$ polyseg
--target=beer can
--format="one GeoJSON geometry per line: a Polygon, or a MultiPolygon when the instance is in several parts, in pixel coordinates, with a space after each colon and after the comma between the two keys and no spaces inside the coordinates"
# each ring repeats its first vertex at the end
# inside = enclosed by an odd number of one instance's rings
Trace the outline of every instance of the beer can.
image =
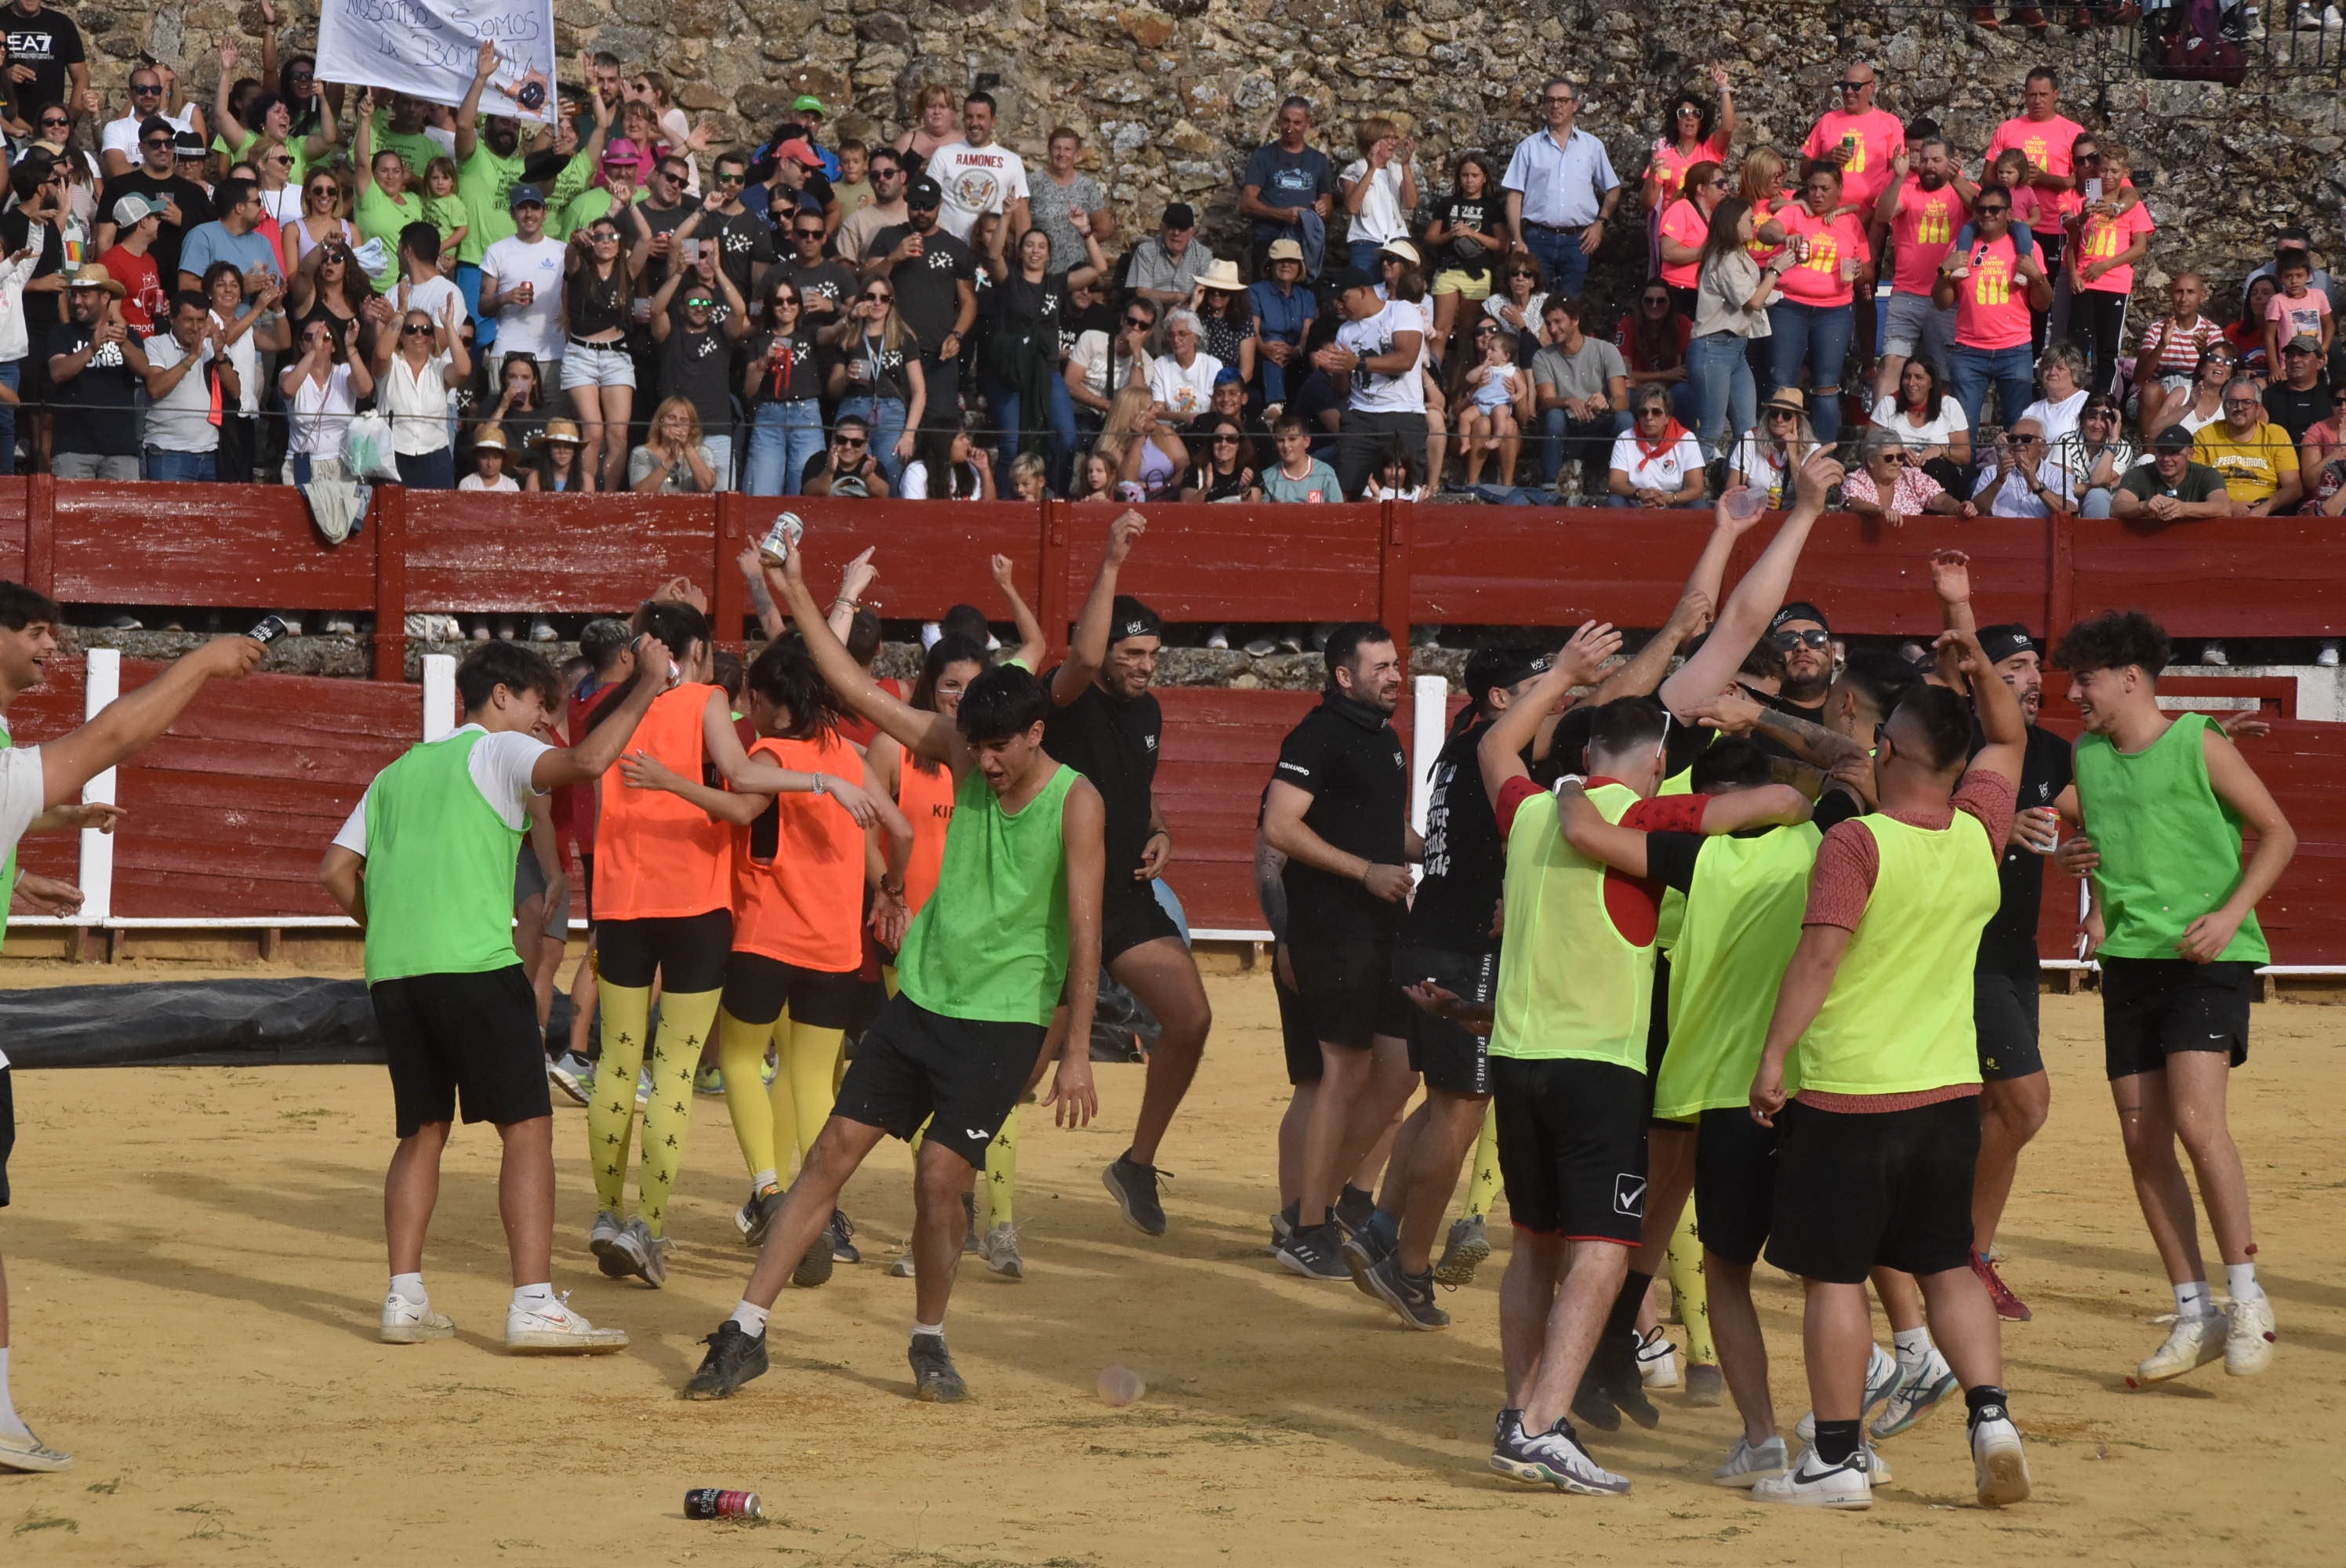
{"type": "Polygon", "coordinates": [[[790,551],[797,547],[803,535],[804,526],[801,519],[793,512],[784,511],[778,514],[758,546],[764,559],[777,566],[786,564],[790,551]]]}
{"type": "Polygon", "coordinates": [[[289,626],[282,617],[274,613],[266,616],[246,634],[250,639],[266,646],[288,635],[289,626]]]}
{"type": "Polygon", "coordinates": [[[760,1501],[757,1492],[706,1487],[688,1490],[684,1500],[684,1513],[689,1520],[746,1519],[762,1519],[760,1501]]]}

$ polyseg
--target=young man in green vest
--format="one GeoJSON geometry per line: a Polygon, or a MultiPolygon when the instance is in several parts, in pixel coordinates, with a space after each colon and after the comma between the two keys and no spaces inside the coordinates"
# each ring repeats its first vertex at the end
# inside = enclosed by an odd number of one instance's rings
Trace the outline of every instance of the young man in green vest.
{"type": "MultiPolygon", "coordinates": [[[[1641,1244],[1646,1181],[1647,1053],[1660,885],[1621,876],[1574,847],[1563,835],[1558,794],[1579,789],[1576,775],[1550,793],[1535,783],[1520,756],[1541,716],[1565,695],[1574,661],[1561,658],[1522,701],[1502,713],[1480,743],[1478,761],[1506,844],[1505,920],[1489,1049],[1501,1164],[1517,1236],[1501,1290],[1501,1334],[1510,1400],[1498,1417],[1491,1468],[1517,1481],[1593,1495],[1626,1494],[1630,1483],[1590,1458],[1566,1416],[1602,1333],[1627,1347],[1640,1291],[1624,1289],[1631,1251],[1641,1244]]],[[[1794,789],[1773,786],[1719,801],[1694,795],[1651,799],[1663,779],[1668,718],[1657,705],[1635,697],[1601,705],[1589,723],[1587,796],[1605,821],[1712,832],[1807,816],[1807,802],[1794,789]]],[[[1635,1385],[1633,1357],[1617,1371],[1635,1385]]]]}
{"type": "MultiPolygon", "coordinates": [[[[72,825],[107,825],[112,811],[77,804],[85,784],[160,735],[210,677],[241,677],[260,663],[263,646],[245,636],[217,638],[172,664],[160,676],[119,698],[79,728],[39,746],[14,747],[0,732],[0,860],[13,864],[17,842],[29,829],[72,825]]],[[[46,663],[57,652],[62,611],[48,596],[12,582],[0,582],[0,715],[19,694],[42,683],[46,663]]],[[[5,1272],[0,1268],[0,1470],[53,1472],[71,1468],[72,1455],[43,1444],[14,1409],[9,1389],[9,1331],[5,1272]]],[[[9,1205],[8,1163],[15,1135],[12,1074],[5,1053],[0,1053],[0,1209],[9,1205]]],[[[10,890],[0,884],[0,917],[10,890]]]]}
{"type": "Polygon", "coordinates": [[[919,1400],[951,1403],[967,1395],[944,1340],[944,1323],[967,1221],[962,1197],[1033,1075],[1063,990],[1068,1009],[1067,1034],[1046,1104],[1056,1104],[1060,1125],[1086,1125],[1097,1108],[1088,1054],[1096,993],[1105,866],[1105,809],[1097,789],[1043,749],[1048,688],[1024,667],[996,666],[969,686],[955,718],[913,708],[879,686],[834,636],[802,580],[801,553],[792,549],[783,568],[767,567],[766,583],[789,611],[823,677],[845,707],[870,719],[916,756],[947,763],[957,786],[937,889],[908,930],[898,961],[899,992],[864,1033],[828,1120],[776,1214],[738,1308],[705,1341],[709,1349],[683,1392],[688,1399],[724,1399],[769,1369],[766,1325],[781,1287],[831,1219],[842,1186],[885,1135],[909,1140],[926,1125],[917,1159],[914,1238],[916,1315],[908,1352],[919,1400]]]}
{"type": "MultiPolygon", "coordinates": [[[[382,1343],[411,1344],[453,1337],[454,1322],[433,1308],[421,1274],[424,1240],[438,1192],[441,1158],[460,1105],[465,1122],[491,1121],[503,1142],[498,1202],[508,1240],[514,1288],[505,1321],[505,1346],[514,1353],[599,1353],[625,1347],[625,1331],[596,1328],[555,1295],[550,1279],[555,1176],[550,1097],[534,995],[512,942],[513,880],[533,798],[555,788],[593,783],[614,765],[663,683],[639,679],[605,724],[566,750],[539,740],[561,705],[557,675],[545,657],[522,644],[489,642],[467,656],[455,676],[465,722],[446,737],[417,745],[377,775],[325,854],[319,879],[335,902],[364,929],[366,978],[387,1053],[399,1142],[385,1176],[384,1217],[391,1277],[378,1330],[382,1343]]],[[[669,654],[655,639],[642,638],[637,651],[651,668],[667,668],[669,654]]]]}
{"type": "Polygon", "coordinates": [[[1851,1509],[1870,1508],[1873,1480],[1887,1475],[1861,1436],[1873,1342],[1865,1285],[1877,1268],[1914,1276],[1933,1337],[1964,1388],[1978,1500],[1990,1506],[2025,1500],[2030,1484],[2019,1435],[2004,1408],[1999,1319],[1971,1263],[1971,1197],[1979,1145],[1979,1074],[1971,980],[1980,933],[2000,901],[1997,863],[2009,831],[2025,737],[2020,708],[1971,636],[1948,631],[1987,742],[1971,760],[1972,706],[1949,687],[1920,686],[1909,690],[1874,736],[1875,813],[1835,825],[1821,840],[1799,943],[1784,972],[1749,1100],[1763,1126],[1783,1118],[1767,1259],[1805,1281],[1807,1370],[1814,1412],[1814,1441],[1790,1472],[1757,1482],[1752,1495],[1766,1502],[1851,1509]]]}
{"type": "Polygon", "coordinates": [[[2254,911],[2293,857],[2297,836],[2262,783],[2225,735],[2202,715],[2162,712],[2155,682],[2169,654],[2166,634],[2146,616],[2132,612],[2109,614],[2072,626],[2055,651],[2085,727],[2075,750],[2076,782],[2057,804],[2090,838],[2066,864],[2092,871],[2094,902],[2087,928],[2101,962],[2106,1066],[2138,1201],[2175,1293],[2178,1319],[2165,1343],[2137,1369],[2142,1381],[2165,1380],[2221,1357],[2232,1375],[2258,1374],[2270,1366],[2276,1330],[2272,1307],[2256,1277],[2247,1178],[2225,1117],[2229,1073],[2246,1060],[2254,971],[2270,957],[2254,911]],[[2181,1138],[2229,1276],[2229,1314],[2216,1308],[2203,1264],[2192,1197],[2174,1152],[2181,1138]],[[2257,847],[2242,865],[2242,826],[2257,833],[2257,847]]]}

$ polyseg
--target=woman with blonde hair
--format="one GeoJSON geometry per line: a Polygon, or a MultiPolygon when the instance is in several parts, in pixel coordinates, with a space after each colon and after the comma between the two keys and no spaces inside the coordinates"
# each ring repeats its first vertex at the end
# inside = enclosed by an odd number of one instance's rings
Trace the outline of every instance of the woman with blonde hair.
{"type": "Polygon", "coordinates": [[[301,270],[307,257],[330,241],[339,241],[352,251],[364,242],[355,225],[342,215],[347,206],[340,181],[332,168],[321,168],[309,170],[302,186],[299,216],[292,222],[281,224],[283,271],[290,278],[301,270]]]}
{"type": "Polygon", "coordinates": [[[1159,420],[1148,388],[1128,384],[1116,394],[1092,451],[1115,461],[1119,482],[1139,484],[1148,501],[1176,499],[1178,478],[1188,464],[1188,453],[1179,435],[1159,420]]]}
{"type": "Polygon", "coordinates": [[[1408,238],[1411,217],[1419,202],[1413,141],[1402,137],[1394,120],[1383,116],[1371,116],[1358,124],[1355,139],[1359,156],[1338,176],[1339,199],[1349,219],[1348,245],[1352,266],[1374,275],[1378,249],[1391,241],[1408,238]]]}
{"type": "Polygon", "coordinates": [[[716,470],[705,441],[698,411],[688,398],[671,396],[660,403],[653,414],[644,444],[635,448],[628,460],[628,488],[638,494],[707,494],[716,489],[716,470]]]}
{"type": "Polygon", "coordinates": [[[923,166],[940,146],[960,139],[962,131],[954,117],[955,107],[952,93],[940,83],[932,82],[920,87],[913,100],[914,124],[899,137],[894,144],[895,149],[923,166]]]}
{"type": "Polygon", "coordinates": [[[838,414],[863,417],[872,433],[872,453],[893,484],[914,453],[914,434],[926,414],[926,388],[918,340],[895,310],[895,287],[890,278],[866,280],[842,318],[817,331],[817,341],[839,352],[831,366],[829,391],[838,402],[838,414]]]}

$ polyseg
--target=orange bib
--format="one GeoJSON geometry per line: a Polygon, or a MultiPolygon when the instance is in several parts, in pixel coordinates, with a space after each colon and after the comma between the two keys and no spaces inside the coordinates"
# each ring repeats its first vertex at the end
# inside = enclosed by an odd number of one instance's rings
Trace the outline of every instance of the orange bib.
{"type": "MultiPolygon", "coordinates": [[[[776,797],[766,817],[739,831],[733,865],[734,950],[766,956],[798,967],[831,973],[857,971],[862,962],[861,932],[867,836],[843,808],[828,795],[786,794],[776,797]]],[[[785,769],[859,780],[862,759],[853,745],[836,733],[815,739],[760,738],[750,751],[785,769]]]]}
{"type": "MultiPolygon", "coordinates": [[[[601,814],[597,838],[593,914],[596,919],[686,918],[729,907],[732,826],[711,820],[700,808],[664,790],[629,789],[616,763],[599,781],[601,814]]],[[[707,759],[703,735],[704,712],[712,695],[723,701],[720,687],[704,684],[683,684],[655,698],[628,743],[627,751],[644,751],[688,780],[703,780],[707,759]]]]}
{"type": "Polygon", "coordinates": [[[913,845],[905,877],[907,913],[916,916],[938,885],[947,834],[954,809],[956,785],[950,769],[938,764],[933,771],[923,769],[908,751],[901,760],[897,802],[913,827],[913,845]]]}

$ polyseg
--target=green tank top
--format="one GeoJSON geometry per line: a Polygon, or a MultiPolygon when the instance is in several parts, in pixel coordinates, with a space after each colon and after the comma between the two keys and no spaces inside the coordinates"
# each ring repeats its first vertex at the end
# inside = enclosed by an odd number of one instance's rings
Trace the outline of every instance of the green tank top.
{"type": "Polygon", "coordinates": [[[468,770],[468,759],[485,732],[468,728],[437,741],[417,744],[377,776],[368,794],[364,894],[367,915],[365,966],[368,983],[423,974],[486,972],[519,963],[512,938],[515,865],[525,833],[508,824],[483,795],[468,770]]]}
{"type": "Polygon", "coordinates": [[[1048,1026],[1066,978],[1070,945],[1063,820],[1066,799],[1079,774],[1056,763],[1056,772],[1036,796],[1015,815],[1006,812],[981,773],[973,769],[958,786],[934,895],[923,906],[907,933],[897,967],[900,989],[919,1006],[944,1016],[983,1022],[1025,1023],[1048,1026]]]}
{"type": "MultiPolygon", "coordinates": [[[[2123,753],[2105,735],[2082,735],[2075,752],[2076,780],[2087,833],[2101,859],[2095,875],[2106,932],[2100,956],[2175,960],[2178,942],[2193,920],[2219,907],[2239,885],[2242,872],[2240,820],[2213,791],[2206,767],[2204,735],[2210,722],[2204,715],[2181,713],[2157,740],[2138,753],[2123,753]]],[[[2219,956],[2219,961],[2267,962],[2270,954],[2253,910],[2219,956]]]]}
{"type": "Polygon", "coordinates": [[[1853,820],[1876,840],[1879,868],[1872,892],[1828,995],[1796,1053],[1802,1086],[1813,1092],[1862,1095],[1912,1093],[1980,1081],[1974,1016],[1974,974],[1979,934],[2002,901],[1997,856],[1980,821],[1960,809],[1948,829],[1926,830],[1878,813],[1853,820]]]}
{"type": "MultiPolygon", "coordinates": [[[[1644,1073],[1657,950],[1635,943],[1618,931],[1604,904],[1605,867],[1576,851],[1561,838],[1556,800],[1550,792],[1528,799],[1518,809],[1508,836],[1504,883],[1505,932],[1501,952],[1490,1055],[1530,1060],[1584,1059],[1615,1064],[1644,1073]]],[[[1607,821],[1617,822],[1640,798],[1627,786],[1608,782],[1587,791],[1607,821]]]]}
{"type": "MultiPolygon", "coordinates": [[[[1668,1049],[1656,1082],[1655,1115],[1674,1121],[1693,1117],[1705,1110],[1746,1105],[1783,972],[1800,937],[1810,878],[1822,830],[1804,821],[1753,837],[1716,837],[1707,840],[1698,858],[1678,946],[1671,956],[1668,1049]]],[[[1799,1088],[1797,1056],[1787,1077],[1787,1093],[1799,1088]]]]}

